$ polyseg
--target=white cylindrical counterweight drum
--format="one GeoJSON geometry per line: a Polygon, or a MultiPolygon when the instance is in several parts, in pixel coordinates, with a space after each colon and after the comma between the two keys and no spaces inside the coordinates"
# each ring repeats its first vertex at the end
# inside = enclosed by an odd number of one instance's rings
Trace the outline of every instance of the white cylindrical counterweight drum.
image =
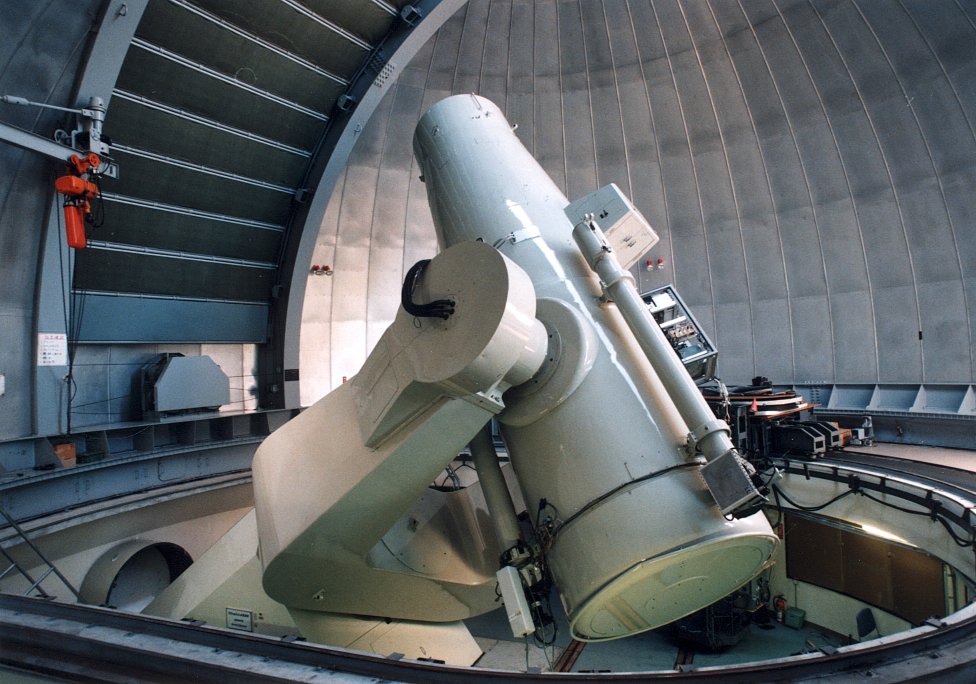
{"type": "Polygon", "coordinates": [[[563,211],[569,202],[516,137],[501,111],[489,101],[472,95],[451,97],[433,106],[420,120],[414,140],[441,247],[476,239],[495,246],[530,274],[540,300],[536,314],[549,333],[549,354],[533,379],[506,392],[501,430],[531,515],[537,525],[551,518],[552,535],[545,555],[577,640],[615,639],[662,625],[716,602],[761,572],[777,540],[762,513],[741,520],[725,519],[699,476],[705,460],[687,455],[688,428],[614,304],[601,301],[602,288],[572,239],[573,225],[563,211]]]}

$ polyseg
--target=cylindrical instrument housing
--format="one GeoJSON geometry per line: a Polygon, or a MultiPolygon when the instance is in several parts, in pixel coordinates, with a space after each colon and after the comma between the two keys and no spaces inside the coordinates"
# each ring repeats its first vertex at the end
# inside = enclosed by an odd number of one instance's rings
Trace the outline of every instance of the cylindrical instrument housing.
{"type": "Polygon", "coordinates": [[[660,626],[706,606],[731,593],[762,570],[777,541],[762,513],[736,521],[723,517],[699,475],[705,460],[687,454],[689,429],[615,305],[602,301],[602,286],[574,243],[564,195],[519,141],[501,111],[489,101],[472,95],[450,97],[433,106],[420,120],[414,140],[441,247],[476,239],[495,246],[530,274],[540,302],[536,314],[549,332],[549,353],[536,377],[506,393],[501,429],[523,494],[537,526],[552,517],[554,532],[545,555],[577,640],[613,639],[660,626]]]}

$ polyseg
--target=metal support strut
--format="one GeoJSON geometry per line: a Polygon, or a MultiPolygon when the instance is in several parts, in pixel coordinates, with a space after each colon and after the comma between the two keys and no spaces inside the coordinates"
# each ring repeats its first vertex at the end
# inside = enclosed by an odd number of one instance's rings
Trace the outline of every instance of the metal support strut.
{"type": "Polygon", "coordinates": [[[689,450],[700,452],[708,462],[702,472],[710,491],[723,513],[738,517],[755,512],[757,504],[765,499],[750,480],[751,466],[738,455],[730,438],[730,429],[725,422],[715,418],[697,386],[673,350],[636,289],[633,276],[620,266],[609,243],[591,214],[573,229],[573,237],[590,267],[601,279],[607,299],[614,302],[661,381],[682,418],[691,429],[689,436],[689,450]]]}
{"type": "Polygon", "coordinates": [[[0,580],[15,568],[30,584],[24,595],[28,595],[36,589],[43,598],[54,598],[41,587],[41,583],[51,574],[55,574],[72,593],[76,600],[80,600],[79,593],[65,576],[55,567],[32,541],[12,517],[0,507],[0,514],[23,541],[31,549],[47,568],[47,569],[36,581],[26,568],[21,566],[5,548],[0,547],[0,551],[11,564],[0,575],[0,580]]]}

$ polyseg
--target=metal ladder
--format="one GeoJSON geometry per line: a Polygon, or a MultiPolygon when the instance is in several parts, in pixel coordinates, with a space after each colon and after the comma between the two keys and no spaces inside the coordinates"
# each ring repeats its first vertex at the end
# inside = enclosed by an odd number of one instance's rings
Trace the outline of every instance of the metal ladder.
{"type": "Polygon", "coordinates": [[[13,518],[0,507],[0,515],[7,523],[37,556],[46,568],[42,575],[35,580],[31,574],[9,553],[7,549],[0,545],[0,553],[11,563],[0,575],[0,581],[15,569],[29,582],[29,588],[23,594],[27,596],[36,591],[41,598],[50,599],[56,598],[43,589],[41,583],[53,573],[72,593],[76,600],[80,600],[79,593],[68,580],[47,558],[26,534],[13,518]]]}

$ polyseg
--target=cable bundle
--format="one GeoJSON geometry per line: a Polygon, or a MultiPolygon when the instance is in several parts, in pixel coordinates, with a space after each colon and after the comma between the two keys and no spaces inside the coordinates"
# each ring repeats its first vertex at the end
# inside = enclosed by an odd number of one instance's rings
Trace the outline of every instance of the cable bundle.
{"type": "Polygon", "coordinates": [[[440,318],[446,320],[455,312],[455,301],[447,299],[440,299],[424,304],[420,304],[413,301],[413,296],[418,282],[424,270],[431,261],[427,259],[418,262],[409,269],[405,277],[401,293],[401,304],[406,312],[416,317],[423,317],[440,318]]]}

